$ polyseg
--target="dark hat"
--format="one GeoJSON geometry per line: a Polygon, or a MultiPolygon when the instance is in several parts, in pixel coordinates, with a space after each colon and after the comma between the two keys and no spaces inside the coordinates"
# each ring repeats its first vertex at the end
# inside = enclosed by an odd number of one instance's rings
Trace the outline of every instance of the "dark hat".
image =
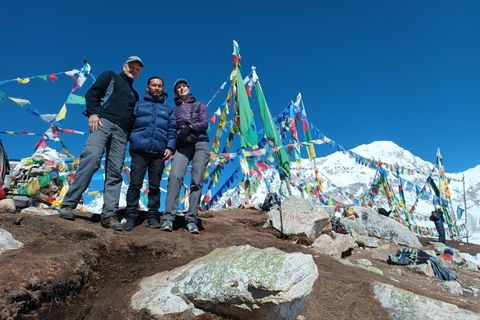
{"type": "Polygon", "coordinates": [[[144,66],[142,60],[137,56],[130,56],[127,60],[125,64],[127,64],[131,62],[138,62],[142,67],[143,68],[144,66]]]}

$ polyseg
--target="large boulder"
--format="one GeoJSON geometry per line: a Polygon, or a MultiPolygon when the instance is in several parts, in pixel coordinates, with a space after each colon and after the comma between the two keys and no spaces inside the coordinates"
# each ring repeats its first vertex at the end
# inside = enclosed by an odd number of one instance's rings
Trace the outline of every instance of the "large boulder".
{"type": "Polygon", "coordinates": [[[152,315],[159,317],[174,313],[182,313],[188,316],[194,316],[202,313],[201,309],[224,316],[241,319],[295,319],[305,314],[306,300],[318,275],[318,270],[311,255],[299,253],[286,253],[274,248],[259,249],[247,245],[215,250],[207,256],[195,260],[187,265],[168,272],[160,273],[142,280],[140,284],[140,290],[133,295],[130,306],[135,310],[148,309],[152,315]]]}
{"type": "Polygon", "coordinates": [[[332,228],[325,228],[330,223],[330,216],[323,208],[309,203],[301,197],[297,196],[291,196],[282,202],[281,206],[282,222],[280,218],[280,212],[277,208],[268,212],[268,223],[276,229],[287,235],[304,235],[310,239],[314,239],[321,233],[324,228],[330,230],[332,228]]]}
{"type": "Polygon", "coordinates": [[[2,253],[8,250],[18,249],[23,247],[24,245],[22,242],[18,241],[13,238],[12,234],[5,230],[0,228],[0,253],[2,253]]]}
{"type": "Polygon", "coordinates": [[[329,255],[336,258],[341,258],[350,255],[352,251],[355,247],[355,242],[353,237],[349,234],[335,234],[334,238],[326,234],[321,234],[312,244],[312,248],[317,251],[324,254],[329,255]]]}
{"type": "Polygon", "coordinates": [[[357,220],[365,227],[370,236],[374,236],[378,238],[383,238],[394,242],[398,244],[405,245],[411,247],[421,248],[422,246],[416,234],[403,225],[392,219],[379,214],[370,209],[358,206],[352,207],[359,217],[357,220]]]}
{"type": "Polygon", "coordinates": [[[412,293],[412,292],[400,289],[388,284],[374,282],[373,286],[375,297],[381,303],[382,307],[388,311],[392,319],[399,320],[435,319],[449,319],[476,320],[480,320],[480,315],[470,311],[459,308],[455,305],[412,293]]]}

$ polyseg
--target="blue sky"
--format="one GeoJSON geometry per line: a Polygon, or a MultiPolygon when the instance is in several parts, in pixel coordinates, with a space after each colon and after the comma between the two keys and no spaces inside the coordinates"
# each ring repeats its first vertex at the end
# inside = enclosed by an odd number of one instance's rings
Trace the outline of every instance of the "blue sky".
{"type": "MultiPolygon", "coordinates": [[[[134,86],[142,96],[147,79],[155,74],[162,77],[170,94],[169,102],[173,105],[172,83],[179,77],[187,78],[198,101],[208,102],[232,71],[232,40],[239,42],[244,77],[248,74],[252,64],[256,66],[267,102],[272,114],[280,113],[301,91],[309,119],[326,135],[348,149],[380,140],[391,141],[427,161],[434,162],[437,148],[441,149],[446,172],[461,172],[480,164],[480,134],[480,19],[480,1],[301,1],[284,3],[269,1],[241,2],[209,1],[154,2],[146,1],[87,1],[78,2],[48,1],[27,3],[10,1],[2,5],[2,67],[0,81],[61,72],[81,68],[86,56],[96,75],[107,70],[119,71],[129,55],[139,55],[146,65],[134,86]]],[[[26,99],[41,113],[58,113],[74,84],[67,75],[59,75],[55,83],[34,78],[27,84],[12,83],[0,86],[7,97],[26,99]]],[[[6,98],[0,105],[3,111],[1,131],[28,131],[42,134],[49,126],[6,98]]],[[[40,137],[0,135],[11,159],[29,156],[40,137]]],[[[87,118],[82,115],[85,106],[69,105],[63,127],[88,132],[87,118]]],[[[63,138],[73,154],[78,157],[88,136],[63,134],[63,138]]],[[[226,98],[227,90],[222,90],[208,109],[210,116],[226,98]]],[[[333,152],[328,146],[316,146],[317,155],[323,156],[333,152]]],[[[83,87],[74,93],[83,96],[92,83],[88,79],[83,87]]],[[[60,143],[49,142],[49,146],[60,151],[60,143]]]]}

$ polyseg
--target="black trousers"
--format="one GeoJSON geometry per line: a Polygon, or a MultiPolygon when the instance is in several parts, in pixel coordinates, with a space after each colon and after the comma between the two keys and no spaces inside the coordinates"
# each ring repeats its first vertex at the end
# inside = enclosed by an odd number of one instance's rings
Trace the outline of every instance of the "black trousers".
{"type": "Polygon", "coordinates": [[[438,220],[434,222],[439,236],[439,242],[446,244],[445,233],[444,224],[442,220],[438,220]]]}
{"type": "Polygon", "coordinates": [[[126,215],[135,218],[138,214],[137,210],[140,197],[140,190],[142,187],[145,175],[148,168],[148,180],[149,184],[148,201],[148,217],[159,217],[160,199],[160,184],[165,164],[162,159],[164,156],[163,154],[133,153],[131,164],[130,183],[126,197],[127,204],[126,211],[126,215]]]}

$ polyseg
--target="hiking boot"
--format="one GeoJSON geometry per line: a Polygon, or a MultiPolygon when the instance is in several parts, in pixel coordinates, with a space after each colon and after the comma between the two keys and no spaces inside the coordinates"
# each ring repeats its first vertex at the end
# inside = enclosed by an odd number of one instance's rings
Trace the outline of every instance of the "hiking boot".
{"type": "Polygon", "coordinates": [[[172,232],[173,228],[173,224],[172,220],[165,220],[161,228],[162,231],[165,231],[172,232]]]}
{"type": "Polygon", "coordinates": [[[198,234],[199,232],[197,225],[193,222],[191,222],[187,224],[187,228],[188,232],[189,232],[193,234],[198,234]]]}
{"type": "Polygon", "coordinates": [[[121,223],[118,220],[116,216],[109,216],[111,217],[103,218],[101,219],[101,223],[102,227],[107,228],[111,228],[117,231],[123,231],[123,227],[121,223]]]}
{"type": "Polygon", "coordinates": [[[126,231],[132,231],[134,229],[135,225],[135,219],[127,216],[125,224],[123,226],[123,230],[126,231]]]}
{"type": "Polygon", "coordinates": [[[59,217],[65,219],[73,221],[75,220],[75,215],[73,211],[75,209],[68,207],[63,207],[60,209],[60,213],[59,217]]]}
{"type": "Polygon", "coordinates": [[[145,226],[147,227],[156,228],[160,228],[161,226],[161,225],[158,218],[153,217],[149,217],[147,222],[145,226]]]}

